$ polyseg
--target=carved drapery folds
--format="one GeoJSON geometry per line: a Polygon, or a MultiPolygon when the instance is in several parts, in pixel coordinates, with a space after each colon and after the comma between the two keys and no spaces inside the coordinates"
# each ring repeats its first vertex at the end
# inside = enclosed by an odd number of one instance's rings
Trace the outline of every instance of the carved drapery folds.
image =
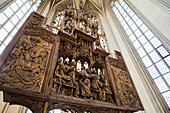
{"type": "MultiPolygon", "coordinates": [[[[22,28],[12,41],[16,44],[4,51],[11,51],[9,55],[4,56],[1,58],[6,58],[3,64],[0,62],[0,90],[4,91],[4,100],[13,104],[17,104],[25,106],[29,108],[36,113],[44,113],[55,108],[67,111],[81,113],[87,112],[92,113],[118,113],[119,111],[133,112],[139,110],[142,106],[139,99],[133,84],[130,79],[128,71],[121,55],[122,54],[118,54],[118,59],[109,58],[110,62],[105,61],[109,54],[105,50],[100,48],[100,43],[96,43],[99,47],[95,49],[94,44],[96,38],[86,33],[76,29],[72,32],[73,36],[70,35],[61,31],[57,35],[41,27],[44,18],[40,15],[36,13],[32,13],[22,28]],[[119,105],[117,96],[115,92],[118,92],[122,106],[119,105]],[[113,88],[116,84],[117,89],[113,88]],[[110,80],[110,78],[114,78],[114,80],[110,80]],[[26,101],[20,101],[21,99],[26,101]]],[[[69,9],[66,16],[74,14],[69,9]]],[[[83,22],[85,18],[80,16],[80,20],[83,22]]]]}
{"type": "Polygon", "coordinates": [[[94,42],[89,42],[86,40],[79,37],[78,37],[76,45],[75,43],[74,45],[67,41],[61,41],[61,45],[59,49],[59,58],[56,64],[56,66],[53,81],[53,94],[61,94],[69,96],[73,96],[78,98],[96,100],[112,103],[116,103],[114,101],[114,95],[112,91],[111,90],[110,85],[107,79],[105,74],[102,72],[106,69],[102,66],[102,63],[104,63],[104,58],[99,57],[99,55],[93,55],[92,50],[92,43],[94,42]],[[78,61],[82,62],[81,63],[81,69],[79,70],[78,71],[77,64],[78,61]],[[85,61],[88,65],[88,67],[85,67],[84,65],[85,61]],[[99,73],[98,69],[102,70],[99,73]]]}
{"type": "Polygon", "coordinates": [[[38,15],[39,14],[34,13],[32,19],[31,17],[30,23],[26,26],[25,27],[23,34],[20,36],[18,41],[7,59],[0,72],[0,85],[3,86],[8,87],[21,89],[35,91],[39,91],[41,87],[48,59],[50,54],[50,50],[52,46],[51,42],[53,42],[47,37],[49,37],[53,40],[55,39],[51,36],[47,35],[43,39],[43,35],[47,33],[40,34],[42,33],[38,34],[37,33],[30,30],[27,31],[28,26],[32,28],[36,27],[37,29],[38,27],[39,32],[44,32],[40,30],[38,26],[42,23],[42,16],[38,15]]]}
{"type": "Polygon", "coordinates": [[[30,90],[34,90],[38,91],[42,83],[43,78],[45,69],[49,55],[50,54],[49,49],[51,48],[51,44],[48,44],[48,42],[44,41],[41,39],[37,37],[34,37],[23,35],[18,42],[11,53],[7,60],[4,68],[0,73],[0,83],[1,85],[15,88],[30,90]]]}

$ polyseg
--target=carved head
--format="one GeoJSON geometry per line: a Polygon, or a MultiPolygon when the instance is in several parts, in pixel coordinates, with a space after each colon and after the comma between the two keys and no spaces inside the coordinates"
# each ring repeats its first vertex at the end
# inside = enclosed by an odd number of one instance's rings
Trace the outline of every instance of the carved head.
{"type": "Polygon", "coordinates": [[[65,64],[68,65],[69,65],[69,61],[65,61],[65,64]]]}
{"type": "Polygon", "coordinates": [[[61,64],[62,63],[62,59],[60,59],[62,58],[58,59],[58,64],[61,64]]]}
{"type": "Polygon", "coordinates": [[[72,61],[72,65],[75,66],[76,66],[76,62],[74,61],[72,61]]]}
{"type": "Polygon", "coordinates": [[[41,51],[39,55],[41,57],[44,59],[45,58],[47,58],[48,54],[48,52],[46,51],[41,51]]]}
{"type": "Polygon", "coordinates": [[[93,75],[94,74],[98,73],[97,72],[95,68],[92,70],[93,75]]]}
{"type": "Polygon", "coordinates": [[[25,40],[23,40],[21,44],[24,50],[28,50],[32,48],[31,47],[30,43],[25,40]]]}

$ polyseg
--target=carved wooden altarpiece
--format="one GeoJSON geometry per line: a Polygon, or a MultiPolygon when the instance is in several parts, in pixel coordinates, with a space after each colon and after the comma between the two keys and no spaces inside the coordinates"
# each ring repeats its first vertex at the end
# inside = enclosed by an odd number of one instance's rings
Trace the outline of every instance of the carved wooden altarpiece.
{"type": "MultiPolygon", "coordinates": [[[[11,104],[16,104],[25,106],[30,109],[35,113],[46,113],[53,109],[60,109],[74,113],[82,113],[86,112],[91,113],[131,113],[139,110],[143,110],[143,108],[124,61],[120,52],[116,52],[118,59],[108,57],[109,53],[100,47],[100,43],[98,41],[97,35],[95,35],[95,26],[91,27],[91,35],[88,35],[87,32],[82,29],[74,28],[73,31],[65,32],[60,29],[57,35],[42,27],[45,19],[44,17],[34,12],[29,17],[2,54],[0,58],[0,90],[3,91],[4,97],[4,102],[8,102],[11,104]],[[81,69],[77,70],[77,62],[81,62],[81,69]],[[84,63],[88,64],[88,67],[84,67],[84,63]]],[[[65,23],[62,28],[66,31],[69,30],[65,23]]],[[[84,18],[78,18],[79,22],[84,21],[84,18]]],[[[70,16],[70,12],[68,10],[65,16],[70,16]]]]}

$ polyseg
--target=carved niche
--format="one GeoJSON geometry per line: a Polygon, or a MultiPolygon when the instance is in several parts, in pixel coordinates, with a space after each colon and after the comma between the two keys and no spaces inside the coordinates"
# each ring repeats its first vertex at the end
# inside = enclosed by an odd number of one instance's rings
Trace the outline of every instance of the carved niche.
{"type": "MultiPolygon", "coordinates": [[[[53,86],[52,90],[53,90],[52,94],[60,94],[68,96],[72,96],[78,98],[96,100],[112,103],[114,103],[113,93],[111,90],[109,82],[106,77],[106,75],[102,71],[106,69],[102,66],[102,63],[98,63],[100,62],[95,59],[91,59],[93,60],[93,64],[91,64],[89,57],[91,53],[88,51],[91,46],[87,46],[87,55],[83,52],[85,49],[80,49],[82,48],[86,47],[85,44],[76,44],[79,46],[74,46],[70,43],[61,41],[61,45],[59,51],[59,58],[57,61],[55,70],[53,78],[53,86]],[[77,69],[77,63],[79,59],[82,63],[81,67],[81,71],[77,69]],[[77,56],[75,60],[73,60],[73,57],[68,53],[72,53],[77,54],[74,56],[77,56]],[[88,62],[88,68],[86,68],[82,65],[86,62],[88,62]],[[101,72],[97,72],[99,67],[101,70],[101,72]],[[80,53],[76,53],[79,49],[81,50],[80,53]],[[70,61],[65,60],[66,58],[67,56],[69,60],[70,61]],[[62,44],[63,46],[62,42],[65,46],[63,48],[62,44]],[[64,57],[61,60],[60,57],[64,57]],[[69,46],[69,50],[68,48],[67,46],[69,46]],[[64,44],[69,44],[67,45],[64,44]]],[[[99,60],[103,60],[102,62],[104,62],[104,61],[104,57],[99,60]]],[[[96,55],[96,58],[98,58],[98,55],[96,55]]]]}
{"type": "Polygon", "coordinates": [[[61,37],[61,38],[59,50],[59,56],[56,65],[55,71],[53,76],[52,95],[60,94],[69,97],[74,97],[79,99],[96,100],[110,103],[115,104],[114,94],[112,90],[111,89],[110,84],[106,76],[106,68],[104,67],[105,63],[105,57],[108,55],[102,56],[101,57],[100,52],[96,54],[97,53],[93,53],[93,44],[95,40],[95,38],[82,32],[78,30],[77,30],[73,32],[75,37],[68,36],[70,35],[66,33],[60,33],[58,34],[66,37],[61,37]],[[81,64],[81,68],[79,69],[77,68],[77,64],[80,60],[81,64]],[[88,65],[88,67],[83,66],[86,62],[88,65]],[[71,42],[71,38],[76,39],[73,43],[73,39],[71,42]],[[101,70],[100,72],[97,70],[101,70]]]}

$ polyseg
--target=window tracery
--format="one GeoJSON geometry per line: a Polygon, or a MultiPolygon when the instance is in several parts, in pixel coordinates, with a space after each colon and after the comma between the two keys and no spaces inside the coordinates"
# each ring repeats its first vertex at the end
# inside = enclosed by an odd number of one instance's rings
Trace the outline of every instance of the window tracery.
{"type": "Polygon", "coordinates": [[[29,0],[15,0],[12,4],[1,12],[0,13],[0,32],[1,36],[0,41],[0,56],[1,54],[6,47],[13,38],[16,33],[20,28],[30,14],[31,12],[36,11],[38,7],[41,2],[41,0],[27,1],[29,0]]]}
{"type": "Polygon", "coordinates": [[[117,2],[115,2],[115,4],[112,8],[116,16],[120,22],[127,34],[133,45],[137,51],[143,62],[157,86],[167,103],[170,107],[170,80],[168,76],[169,75],[170,77],[170,53],[162,43],[143,22],[135,13],[126,3],[124,0],[120,0],[117,2]]]}
{"type": "MultiPolygon", "coordinates": [[[[110,112],[124,112],[128,111],[131,112],[143,109],[134,87],[130,80],[130,76],[126,76],[126,78],[121,79],[121,75],[125,77],[123,73],[118,74],[112,72],[113,69],[117,70],[117,67],[122,73],[124,69],[128,75],[128,72],[122,59],[121,53],[117,52],[119,56],[118,55],[118,59],[113,59],[108,57],[109,53],[102,49],[99,43],[97,44],[98,48],[94,50],[94,43],[96,40],[100,42],[97,32],[98,25],[94,23],[91,27],[92,28],[91,35],[87,34],[88,30],[84,30],[83,28],[73,30],[73,35],[69,35],[72,33],[72,28],[64,27],[63,31],[59,31],[58,34],[51,33],[51,31],[45,29],[39,24],[46,19],[40,15],[36,13],[32,13],[27,22],[27,24],[23,26],[25,28],[18,38],[19,41],[15,43],[17,43],[23,40],[23,47],[19,47],[18,52],[13,50],[17,50],[18,46],[9,48],[16,53],[20,53],[20,49],[23,53],[23,56],[21,52],[21,57],[17,58],[18,68],[16,68],[22,71],[15,71],[11,70],[0,73],[0,77],[1,81],[0,86],[0,90],[6,86],[8,91],[11,92],[10,87],[18,91],[18,92],[4,93],[4,97],[11,97],[4,100],[15,104],[20,104],[26,106],[35,112],[40,112],[49,111],[56,108],[61,109],[66,111],[81,112],[99,112],[103,113],[110,112]],[[22,86],[20,83],[16,84],[14,83],[15,79],[8,83],[8,80],[2,78],[8,77],[7,73],[10,76],[23,77],[23,79],[27,81],[27,78],[32,79],[31,74],[36,75],[35,78],[42,69],[38,68],[43,68],[41,87],[35,91],[30,88],[29,92],[25,92],[24,89],[18,90],[18,87],[22,86]],[[47,49],[48,53],[44,51],[38,56],[38,60],[35,56],[37,50],[38,52],[40,45],[43,49],[47,49]],[[122,86],[123,85],[117,86],[114,83],[117,75],[121,83],[126,82],[126,85],[122,86]],[[131,102],[125,104],[127,105],[119,103],[120,100],[119,97],[123,93],[125,98],[121,98],[122,103],[126,100],[131,102]],[[31,48],[24,43],[31,42],[31,45],[35,46],[36,50],[30,49],[31,48]],[[81,69],[78,71],[76,70],[77,66],[77,62],[80,62],[81,69]],[[34,64],[39,67],[33,72],[31,72],[31,68],[35,69],[34,64]],[[22,96],[22,100],[26,102],[18,101],[22,96]],[[119,94],[116,87],[119,87],[119,94]],[[88,65],[87,70],[84,65],[88,65]],[[122,92],[123,87],[127,87],[122,92]],[[25,93],[25,95],[20,95],[20,93],[25,93]],[[39,63],[43,63],[40,67],[39,63]],[[128,89],[132,90],[133,88],[133,93],[128,89]],[[41,41],[41,45],[34,42],[40,43],[41,41]],[[44,47],[49,45],[51,47],[44,47]],[[46,62],[42,62],[43,59],[46,62]],[[13,82],[15,85],[13,88],[13,82]],[[8,84],[11,85],[9,88],[8,84]],[[22,39],[23,36],[25,40],[22,39]],[[37,61],[40,60],[41,62],[37,61]],[[16,74],[19,73],[20,75],[16,74]]],[[[3,64],[3,69],[8,69],[8,64],[15,63],[10,61],[15,54],[11,53],[9,58],[7,54],[3,64]],[[9,60],[9,62],[5,62],[9,60]]],[[[84,16],[79,20],[83,21],[84,16]]],[[[67,14],[71,12],[66,10],[67,14]]],[[[66,17],[69,15],[65,15],[66,17]]]]}

